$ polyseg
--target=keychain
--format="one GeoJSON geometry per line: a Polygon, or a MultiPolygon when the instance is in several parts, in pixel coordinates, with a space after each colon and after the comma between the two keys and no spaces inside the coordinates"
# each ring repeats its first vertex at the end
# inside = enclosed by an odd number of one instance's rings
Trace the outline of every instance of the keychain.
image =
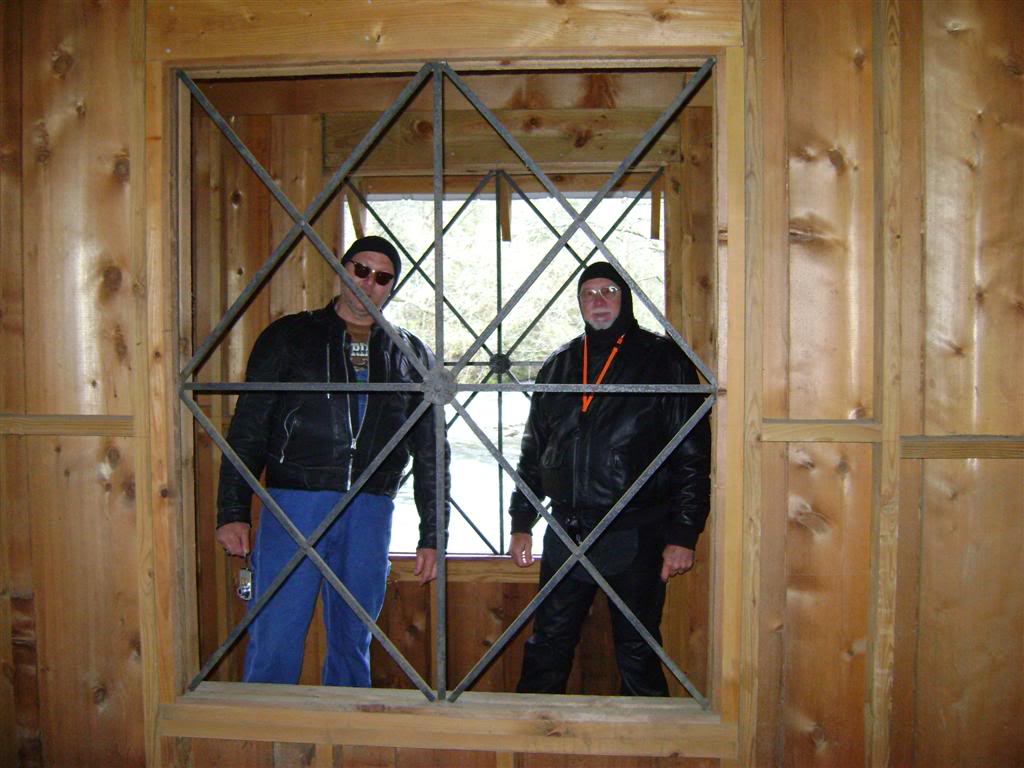
{"type": "Polygon", "coordinates": [[[245,565],[238,571],[238,581],[237,594],[239,598],[245,601],[251,601],[253,590],[253,571],[250,564],[249,554],[245,558],[245,565]]]}

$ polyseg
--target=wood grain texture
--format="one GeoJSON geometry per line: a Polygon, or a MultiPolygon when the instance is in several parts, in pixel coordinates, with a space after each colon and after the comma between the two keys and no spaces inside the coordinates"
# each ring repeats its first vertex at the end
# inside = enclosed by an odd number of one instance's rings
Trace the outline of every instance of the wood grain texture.
{"type": "Polygon", "coordinates": [[[536,0],[508,4],[495,0],[439,0],[412,4],[390,0],[372,2],[320,0],[303,4],[302,13],[281,5],[204,0],[182,4],[170,0],[148,4],[148,59],[202,62],[258,61],[359,61],[404,58],[442,58],[455,61],[466,58],[589,57],[600,51],[602,56],[654,56],[680,54],[690,49],[739,43],[739,4],[734,0],[689,0],[685,3],[618,0],[598,0],[562,5],[536,0]]]}
{"type": "Polygon", "coordinates": [[[797,418],[837,419],[872,418],[873,399],[873,134],[871,38],[872,3],[853,0],[841,3],[798,3],[785,16],[787,93],[800,95],[787,101],[790,223],[789,272],[789,417],[797,418]]]}
{"type": "MultiPolygon", "coordinates": [[[[536,109],[665,108],[680,91],[685,81],[682,72],[671,70],[642,70],[638,71],[529,71],[512,74],[466,72],[459,75],[484,104],[493,109],[536,109]]],[[[203,91],[222,114],[238,116],[250,114],[287,115],[309,115],[369,111],[381,112],[392,104],[408,81],[408,75],[264,78],[259,80],[209,80],[202,83],[203,91]]],[[[473,109],[447,77],[445,83],[445,102],[450,109],[473,109]]],[[[410,101],[409,109],[432,110],[432,94],[425,88],[410,101]]],[[[691,102],[692,106],[710,107],[713,102],[710,89],[700,89],[691,102]]]]}
{"type": "Polygon", "coordinates": [[[133,546],[136,527],[136,482],[132,440],[109,438],[38,438],[28,438],[29,484],[35,489],[27,508],[33,519],[32,541],[33,583],[45,599],[37,602],[39,668],[40,726],[46,761],[58,765],[144,765],[141,664],[137,575],[137,559],[133,546]]]}
{"type": "MultiPolygon", "coordinates": [[[[661,114],[659,110],[619,109],[529,109],[496,110],[495,117],[545,172],[613,171],[637,144],[661,114]]],[[[483,173],[497,168],[522,173],[526,167],[485,119],[475,111],[455,110],[446,113],[444,127],[445,171],[459,174],[483,173]]],[[[433,115],[428,111],[407,109],[398,116],[359,166],[359,172],[366,174],[428,175],[432,173],[433,115]]],[[[324,124],[324,166],[333,170],[342,164],[380,116],[378,112],[351,112],[325,116],[324,124]]],[[[636,167],[648,171],[679,159],[678,133],[664,132],[650,147],[636,167]]]]}
{"type": "Polygon", "coordinates": [[[866,651],[868,636],[869,558],[871,523],[871,446],[855,445],[791,444],[789,452],[789,497],[788,504],[785,693],[785,757],[795,765],[814,766],[862,765],[865,758],[863,703],[866,699],[866,651]]]}
{"type": "Polygon", "coordinates": [[[419,691],[358,690],[274,685],[204,683],[195,691],[162,708],[160,730],[162,737],[180,736],[308,743],[316,741],[375,747],[447,749],[605,755],[723,757],[735,750],[735,729],[687,699],[662,700],[608,697],[597,708],[590,697],[466,693],[456,702],[438,706],[427,701],[419,691]]]}
{"type": "Polygon", "coordinates": [[[1024,100],[1021,94],[1020,63],[1024,58],[1024,42],[1018,32],[1024,25],[1024,7],[1018,2],[963,3],[950,1],[924,4],[924,119],[926,251],[925,434],[1019,434],[1024,432],[1024,356],[1018,353],[1024,346],[1024,216],[1024,100]]]}
{"type": "Polygon", "coordinates": [[[10,2],[0,7],[0,41],[2,48],[0,59],[0,178],[0,357],[4,362],[0,375],[0,412],[24,413],[26,395],[24,387],[25,363],[22,230],[22,132],[21,113],[22,91],[22,2],[10,2]]]}
{"type": "Polygon", "coordinates": [[[25,305],[27,412],[130,414],[135,275],[129,258],[131,101],[109,98],[111,93],[131,93],[130,70],[123,41],[129,40],[129,7],[126,3],[100,6],[90,13],[79,4],[54,2],[36,6],[32,23],[24,26],[24,57],[40,64],[25,68],[23,97],[24,217],[33,225],[24,229],[25,291],[36,299],[25,305]]]}
{"type": "Polygon", "coordinates": [[[915,757],[917,765],[1015,765],[1024,758],[1024,732],[1019,728],[1024,709],[1024,592],[1020,576],[1024,558],[1024,461],[935,460],[925,463],[921,550],[920,619],[917,652],[915,757]]]}

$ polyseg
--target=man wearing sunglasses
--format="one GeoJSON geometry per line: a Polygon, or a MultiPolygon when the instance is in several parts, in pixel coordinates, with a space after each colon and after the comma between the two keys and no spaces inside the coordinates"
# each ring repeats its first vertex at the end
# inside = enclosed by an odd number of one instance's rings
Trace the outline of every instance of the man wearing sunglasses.
{"type": "MultiPolygon", "coordinates": [[[[265,471],[266,489],[305,537],[309,537],[408,419],[423,397],[415,391],[328,391],[245,392],[240,397],[226,439],[256,477],[265,471]]],[[[402,328],[393,328],[405,343],[401,346],[381,327],[358,294],[343,281],[341,293],[322,309],[290,315],[273,322],[257,339],[249,359],[245,380],[267,382],[417,383],[422,379],[404,349],[410,349],[428,369],[434,356],[421,340],[402,328]]],[[[393,448],[316,544],[316,550],[374,621],[379,616],[385,594],[393,503],[410,456],[413,460],[413,489],[420,520],[415,572],[422,585],[436,578],[435,425],[427,412],[393,448]]],[[[318,595],[322,594],[327,650],[322,676],[323,685],[370,687],[369,631],[308,558],[302,561],[250,624],[243,679],[247,682],[297,683],[301,675],[305,639],[318,595]]],[[[340,260],[354,283],[374,307],[380,308],[393,291],[402,265],[395,247],[383,238],[372,236],[357,239],[340,260]]],[[[230,556],[249,556],[251,488],[226,459],[220,473],[217,540],[230,556]]],[[[269,510],[263,510],[252,553],[254,602],[259,600],[298,550],[296,543],[269,510]]],[[[445,501],[447,506],[449,448],[445,443],[445,501]]]]}
{"type": "MultiPolygon", "coordinates": [[[[582,393],[536,392],[532,398],[518,466],[519,475],[539,498],[550,497],[553,517],[577,545],[589,535],[702,403],[704,396],[669,393],[582,393]]],[[[657,642],[667,580],[692,569],[696,544],[710,509],[710,430],[705,417],[649,478],[585,554],[657,642]]],[[[537,383],[580,384],[698,384],[696,368],[673,341],[639,327],[633,313],[629,285],[609,263],[596,263],[584,269],[576,289],[586,332],[551,354],[538,373],[537,383]]],[[[545,599],[534,614],[533,633],[525,645],[519,692],[564,694],[582,625],[598,587],[589,573],[577,563],[545,599]]],[[[622,695],[668,696],[668,689],[658,656],[615,605],[611,605],[612,627],[622,695]]],[[[518,488],[511,499],[512,533],[509,554],[519,568],[533,564],[531,530],[539,514],[518,488]]],[[[543,587],[570,555],[566,546],[550,526],[545,534],[539,585],[543,587]]]]}

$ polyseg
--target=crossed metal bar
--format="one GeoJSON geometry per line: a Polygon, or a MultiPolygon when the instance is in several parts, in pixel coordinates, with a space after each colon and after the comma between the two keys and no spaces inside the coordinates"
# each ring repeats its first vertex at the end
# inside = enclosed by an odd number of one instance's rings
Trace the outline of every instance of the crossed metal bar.
{"type": "MultiPolygon", "coordinates": [[[[709,76],[715,59],[709,58],[581,212],[574,208],[499,121],[446,63],[425,64],[359,143],[304,213],[300,213],[187,74],[180,72],[178,77],[295,223],[179,374],[179,396],[230,462],[300,547],[296,554],[190,684],[191,689],[205,678],[302,560],[308,557],[429,701],[435,698],[429,687],[313,548],[388,454],[396,447],[431,404],[426,396],[309,538],[303,537],[186,391],[377,391],[400,390],[425,392],[449,383],[451,390],[449,401],[567,547],[571,555],[451,694],[454,701],[480,674],[578,561],[694,698],[705,708],[709,704],[584,555],[587,551],[712,406],[718,385],[713,375],[611,253],[585,220],[709,76]],[[476,391],[645,392],[702,393],[707,398],[578,547],[453,395],[459,391],[476,391]],[[446,301],[443,291],[443,143],[443,80],[446,75],[573,219],[543,259],[483,331],[476,339],[448,373],[443,368],[444,352],[443,312],[446,301]],[[598,250],[605,256],[710,384],[706,385],[546,385],[514,383],[457,385],[455,378],[497,328],[500,337],[502,322],[564,246],[579,262],[577,273],[598,250]],[[435,296],[435,335],[438,357],[429,371],[354,281],[313,228],[313,223],[356,165],[429,78],[433,77],[435,250],[435,296]],[[423,384],[409,384],[227,383],[201,384],[189,381],[273,272],[297,243],[305,235],[423,376],[423,384]],[[582,261],[567,243],[581,229],[596,245],[582,261]]],[[[445,513],[444,462],[446,428],[442,401],[434,394],[433,410],[438,480],[435,484],[438,536],[437,654],[435,661],[438,699],[446,699],[445,513]]],[[[430,249],[413,266],[426,278],[420,264],[430,249]]],[[[513,349],[527,336],[533,325],[520,336],[513,349]]],[[[571,283],[572,277],[558,291],[559,295],[571,283]]]]}

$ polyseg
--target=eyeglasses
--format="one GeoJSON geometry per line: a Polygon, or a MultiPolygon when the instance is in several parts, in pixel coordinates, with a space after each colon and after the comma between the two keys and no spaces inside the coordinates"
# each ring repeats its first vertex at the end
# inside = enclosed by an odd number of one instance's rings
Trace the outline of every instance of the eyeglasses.
{"type": "Polygon", "coordinates": [[[388,272],[373,269],[355,260],[351,260],[354,270],[355,276],[360,279],[364,279],[372,275],[377,285],[382,286],[386,286],[394,279],[395,275],[388,272]]]}
{"type": "Polygon", "coordinates": [[[608,301],[620,296],[621,288],[613,283],[599,288],[593,288],[583,289],[580,293],[580,300],[583,302],[590,302],[595,301],[599,295],[608,301]]]}

